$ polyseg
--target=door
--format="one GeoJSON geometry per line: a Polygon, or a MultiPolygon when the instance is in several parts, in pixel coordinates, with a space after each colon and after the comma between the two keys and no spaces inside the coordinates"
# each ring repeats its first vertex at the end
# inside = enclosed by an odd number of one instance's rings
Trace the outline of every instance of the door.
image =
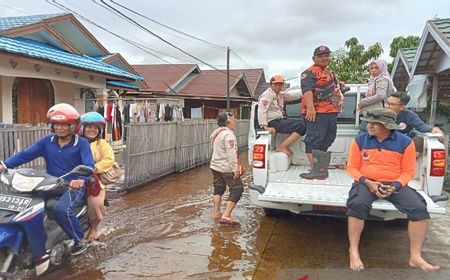
{"type": "Polygon", "coordinates": [[[47,123],[46,113],[48,109],[53,101],[53,89],[49,81],[40,79],[22,78],[18,78],[15,82],[16,85],[15,92],[17,100],[16,105],[16,110],[17,114],[15,119],[15,123],[28,123],[34,125],[41,123],[47,123]]]}

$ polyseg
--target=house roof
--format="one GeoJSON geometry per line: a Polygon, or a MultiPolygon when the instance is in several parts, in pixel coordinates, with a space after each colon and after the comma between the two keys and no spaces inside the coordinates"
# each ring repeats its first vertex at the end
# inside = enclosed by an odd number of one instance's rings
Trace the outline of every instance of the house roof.
{"type": "MultiPolygon", "coordinates": [[[[101,56],[95,57],[98,59],[102,61],[103,62],[123,70],[134,74],[139,75],[137,71],[124,59],[120,53],[111,53],[113,54],[109,54],[101,56]]],[[[148,83],[143,79],[139,81],[138,80],[139,88],[142,90],[146,91],[150,90],[150,87],[148,83]]]]}
{"type": "Polygon", "coordinates": [[[78,55],[68,52],[47,44],[23,38],[12,38],[0,36],[0,51],[2,51],[19,55],[49,61],[54,63],[82,69],[84,70],[96,72],[121,78],[135,80],[141,80],[142,77],[128,72],[104,63],[86,55],[78,55]]]}
{"type": "Polygon", "coordinates": [[[402,91],[406,90],[407,85],[412,76],[411,73],[411,69],[417,52],[417,48],[403,48],[398,51],[396,58],[395,58],[393,67],[391,72],[391,76],[397,89],[402,91]]]}
{"type": "Polygon", "coordinates": [[[145,64],[141,65],[132,65],[135,70],[140,74],[151,87],[152,91],[165,92],[175,88],[180,82],[190,74],[194,72],[198,73],[200,68],[195,64],[145,64]]]}
{"type": "Polygon", "coordinates": [[[4,17],[0,18],[0,31],[8,30],[10,29],[19,27],[36,23],[46,19],[52,18],[57,16],[64,15],[63,13],[59,14],[52,14],[38,15],[26,16],[8,17],[4,17]]]}
{"type": "Polygon", "coordinates": [[[265,76],[264,71],[261,67],[256,69],[230,69],[230,73],[235,76],[239,76],[243,72],[248,83],[251,95],[254,96],[258,93],[258,87],[261,83],[265,83],[265,76]]]}
{"type": "Polygon", "coordinates": [[[436,69],[437,64],[440,59],[442,54],[450,56],[450,19],[442,19],[438,20],[431,20],[426,23],[421,39],[414,62],[412,66],[411,71],[414,75],[419,74],[430,74],[440,72],[439,69],[436,69]]]}
{"type": "MultiPolygon", "coordinates": [[[[177,95],[196,96],[201,96],[220,97],[222,98],[227,96],[227,77],[223,70],[202,70],[199,75],[198,75],[182,88],[177,95]]],[[[236,88],[239,92],[246,96],[250,97],[250,92],[248,84],[242,71],[240,75],[230,74],[230,88],[236,88]]]]}
{"type": "Polygon", "coordinates": [[[106,84],[109,85],[122,88],[128,89],[139,90],[139,87],[131,83],[126,82],[122,81],[114,80],[108,80],[107,79],[106,84]]]}
{"type": "Polygon", "coordinates": [[[423,74],[428,75],[432,75],[437,74],[439,77],[439,92],[450,92],[450,18],[446,19],[432,20],[427,21],[423,32],[411,70],[411,75],[419,75],[423,74]]]}

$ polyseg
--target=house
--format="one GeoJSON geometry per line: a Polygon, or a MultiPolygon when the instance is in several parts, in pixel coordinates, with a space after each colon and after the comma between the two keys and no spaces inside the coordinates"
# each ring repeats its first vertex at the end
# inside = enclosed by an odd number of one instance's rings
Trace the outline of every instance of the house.
{"type": "MultiPolygon", "coordinates": [[[[424,28],[419,45],[414,54],[414,50],[401,50],[397,54],[391,76],[393,77],[395,85],[402,89],[403,85],[406,84],[409,92],[414,80],[421,76],[426,78],[423,83],[423,95],[424,99],[430,99],[432,108],[428,123],[434,125],[436,118],[435,114],[437,110],[433,110],[439,103],[446,106],[450,105],[450,19],[427,20],[424,28]],[[406,70],[410,65],[410,68],[408,76],[406,70]],[[409,58],[406,56],[409,51],[409,58]],[[413,53],[415,57],[412,59],[413,53]]],[[[448,122],[449,115],[447,114],[445,122],[448,122]]]]}
{"type": "Polygon", "coordinates": [[[135,91],[141,88],[148,89],[148,85],[126,61],[120,54],[112,54],[71,14],[51,14],[41,15],[0,18],[0,123],[27,123],[35,125],[41,123],[46,123],[46,113],[48,108],[56,103],[64,102],[73,105],[81,113],[92,110],[94,102],[105,99],[111,92],[135,91]]]}
{"type": "MultiPolygon", "coordinates": [[[[184,117],[189,118],[200,118],[211,119],[216,117],[219,112],[226,110],[227,106],[227,79],[226,70],[202,70],[195,64],[149,64],[145,65],[133,65],[133,67],[145,80],[149,84],[151,84],[151,92],[154,97],[161,98],[179,100],[183,103],[184,109],[184,117]]],[[[261,86],[266,84],[263,69],[231,69],[230,74],[230,110],[239,118],[249,118],[250,106],[252,100],[258,95],[262,93],[261,86]]]]}

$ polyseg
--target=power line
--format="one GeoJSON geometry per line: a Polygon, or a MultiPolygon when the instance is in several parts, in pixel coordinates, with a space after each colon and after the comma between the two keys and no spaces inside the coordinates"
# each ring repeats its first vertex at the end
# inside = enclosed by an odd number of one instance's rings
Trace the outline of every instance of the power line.
{"type": "Polygon", "coordinates": [[[220,49],[227,49],[226,47],[210,42],[198,37],[189,34],[169,26],[149,17],[142,14],[117,2],[113,0],[110,0],[112,3],[130,12],[140,16],[150,21],[160,25],[166,28],[181,34],[188,37],[202,42],[220,49]]]}
{"type": "MultiPolygon", "coordinates": [[[[61,9],[67,12],[70,12],[77,15],[78,16],[82,19],[107,32],[119,38],[132,45],[153,56],[169,64],[174,67],[181,69],[184,71],[185,69],[177,65],[175,65],[168,61],[148,51],[144,48],[149,48],[134,42],[111,31],[91,20],[62,4],[57,2],[56,0],[51,0],[54,2],[52,3],[48,1],[50,0],[46,0],[48,3],[61,9]]],[[[221,73],[225,73],[226,75],[226,71],[221,70],[207,63],[203,63],[206,65],[220,72],[221,73]]],[[[206,82],[214,84],[215,82],[208,79],[204,79],[206,82]]],[[[229,75],[232,77],[236,79],[240,77],[233,75],[229,75]]],[[[179,59],[170,55],[163,53],[161,54],[167,55],[173,58],[179,59]]],[[[154,50],[153,51],[161,53],[161,52],[154,50]]]]}
{"type": "Polygon", "coordinates": [[[171,62],[159,56],[154,54],[146,49],[150,49],[155,52],[177,59],[184,60],[179,58],[169,55],[139,44],[132,41],[113,32],[87,18],[73,10],[62,4],[57,2],[56,0],[46,0],[46,2],[67,12],[73,13],[85,21],[91,24],[112,35],[126,42],[147,53],[169,64],[173,64],[171,62]]]}
{"type": "Polygon", "coordinates": [[[115,13],[124,18],[128,21],[132,23],[157,38],[176,49],[188,56],[195,59],[195,60],[199,61],[208,66],[216,70],[225,74],[226,74],[226,71],[223,71],[210,64],[203,60],[193,55],[177,46],[145,27],[140,24],[120,11],[106,3],[104,0],[100,0],[101,3],[115,11],[115,13]]]}
{"type": "Polygon", "coordinates": [[[0,3],[0,6],[2,6],[8,9],[9,9],[22,13],[27,15],[31,15],[31,14],[16,8],[0,3]]]}
{"type": "MultiPolygon", "coordinates": [[[[195,62],[181,58],[168,54],[156,48],[152,48],[136,42],[140,40],[130,34],[128,34],[130,38],[133,38],[135,43],[140,46],[148,49],[154,52],[173,58],[179,60],[184,61],[195,64],[195,62]]],[[[85,13],[89,14],[95,18],[95,16],[76,5],[72,2],[69,2],[71,5],[84,12],[85,13]]],[[[63,5],[64,4],[59,3],[59,5],[66,7],[68,10],[69,8],[68,7],[63,5]]],[[[100,21],[103,21],[106,25],[111,24],[106,22],[100,19],[100,21]]],[[[83,17],[78,13],[77,15],[81,17],[83,17]]],[[[72,10],[69,10],[74,13],[76,13],[72,10]]],[[[92,24],[94,23],[90,22],[88,22],[92,24]]],[[[102,27],[105,29],[107,28],[102,27]]]]}
{"type": "Polygon", "coordinates": [[[230,51],[240,60],[250,68],[254,68],[251,66],[245,61],[235,52],[232,50],[230,51]]]}
{"type": "MultiPolygon", "coordinates": [[[[205,40],[174,28],[160,22],[147,16],[140,13],[113,0],[110,0],[112,3],[132,13],[140,16],[150,21],[176,32],[188,37],[218,48],[223,49],[227,49],[227,47],[222,46],[205,40]]],[[[234,51],[230,49],[233,54],[241,61],[250,68],[254,68],[251,66],[245,61],[234,51]]]]}
{"type": "MultiPolygon", "coordinates": [[[[159,28],[155,28],[156,30],[160,31],[165,34],[175,37],[182,40],[188,41],[190,40],[184,37],[178,36],[174,34],[167,32],[159,28]]],[[[109,7],[105,7],[101,5],[101,3],[96,2],[98,1],[92,0],[91,0],[92,2],[101,7],[106,9],[112,13],[115,13],[114,10],[113,10],[109,7]]]]}

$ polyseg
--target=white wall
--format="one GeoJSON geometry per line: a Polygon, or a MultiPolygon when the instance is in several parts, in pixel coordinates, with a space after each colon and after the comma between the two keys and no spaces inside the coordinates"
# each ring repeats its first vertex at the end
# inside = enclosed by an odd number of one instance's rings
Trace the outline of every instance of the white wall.
{"type": "Polygon", "coordinates": [[[0,122],[7,123],[12,123],[13,119],[12,106],[12,87],[16,77],[37,78],[50,80],[54,89],[55,99],[55,103],[59,103],[64,102],[72,105],[83,114],[85,109],[85,104],[84,100],[80,100],[80,92],[81,88],[85,88],[102,89],[106,88],[106,77],[101,75],[91,73],[80,70],[71,69],[66,67],[21,57],[9,56],[5,54],[0,54],[0,122]]]}

